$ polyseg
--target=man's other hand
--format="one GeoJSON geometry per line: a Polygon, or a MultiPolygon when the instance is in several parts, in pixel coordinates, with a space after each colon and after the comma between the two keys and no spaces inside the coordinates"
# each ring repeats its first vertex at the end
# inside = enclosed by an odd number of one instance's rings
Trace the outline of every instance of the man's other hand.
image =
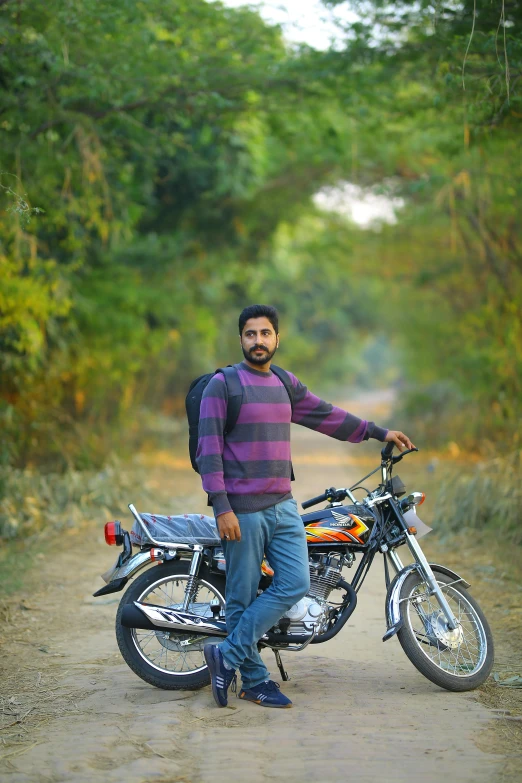
{"type": "Polygon", "coordinates": [[[241,535],[239,521],[235,513],[231,511],[218,515],[217,522],[220,538],[231,541],[241,541],[241,535]]]}
{"type": "Polygon", "coordinates": [[[406,435],[400,431],[389,430],[385,438],[385,442],[394,442],[398,449],[402,452],[405,448],[410,449],[415,448],[414,445],[406,435]]]}

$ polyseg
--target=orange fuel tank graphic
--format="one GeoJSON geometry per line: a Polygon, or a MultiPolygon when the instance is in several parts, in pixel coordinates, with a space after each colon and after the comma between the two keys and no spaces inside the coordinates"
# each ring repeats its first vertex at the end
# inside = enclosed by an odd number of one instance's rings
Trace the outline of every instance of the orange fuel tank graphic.
{"type": "Polygon", "coordinates": [[[274,576],[274,571],[271,567],[266,558],[264,558],[261,565],[261,571],[264,576],[270,576],[270,577],[274,576]]]}
{"type": "Polygon", "coordinates": [[[332,510],[330,517],[321,519],[310,523],[305,527],[307,542],[314,543],[327,542],[364,544],[364,536],[369,530],[368,526],[355,514],[347,513],[340,513],[332,510]]]}

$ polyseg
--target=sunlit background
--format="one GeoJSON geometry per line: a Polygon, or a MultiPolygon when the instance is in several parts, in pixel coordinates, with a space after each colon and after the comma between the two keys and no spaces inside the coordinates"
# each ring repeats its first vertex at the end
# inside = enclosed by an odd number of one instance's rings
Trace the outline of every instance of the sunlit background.
{"type": "Polygon", "coordinates": [[[320,0],[288,0],[274,3],[269,0],[262,2],[245,3],[240,0],[224,0],[223,5],[232,8],[239,8],[246,5],[257,10],[262,18],[269,24],[276,24],[280,26],[285,40],[289,45],[305,44],[318,50],[326,50],[332,47],[342,47],[345,37],[350,25],[360,20],[360,14],[356,12],[350,3],[342,3],[329,7],[320,0]]]}

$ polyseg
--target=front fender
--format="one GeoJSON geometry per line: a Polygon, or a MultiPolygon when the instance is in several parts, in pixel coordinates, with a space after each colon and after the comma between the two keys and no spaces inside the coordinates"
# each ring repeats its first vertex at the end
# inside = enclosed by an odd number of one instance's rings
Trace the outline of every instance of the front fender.
{"type": "MultiPolygon", "coordinates": [[[[386,641],[394,636],[401,629],[403,622],[400,610],[400,595],[401,589],[407,577],[415,570],[419,570],[419,566],[416,562],[407,566],[396,575],[390,584],[387,593],[385,604],[387,631],[383,637],[383,641],[386,641]]],[[[431,570],[444,574],[455,580],[459,580],[466,589],[471,585],[455,572],[444,566],[430,563],[431,570]]]]}

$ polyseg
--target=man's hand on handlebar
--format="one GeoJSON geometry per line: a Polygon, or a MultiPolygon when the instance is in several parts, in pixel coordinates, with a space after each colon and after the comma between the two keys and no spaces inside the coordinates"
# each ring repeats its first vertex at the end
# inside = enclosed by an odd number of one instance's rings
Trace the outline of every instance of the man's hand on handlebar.
{"type": "Polygon", "coordinates": [[[393,442],[401,452],[405,449],[403,448],[411,449],[415,448],[414,444],[410,440],[405,434],[400,431],[389,430],[385,438],[385,442],[393,442]]]}
{"type": "Polygon", "coordinates": [[[241,535],[239,521],[236,515],[233,511],[229,511],[222,514],[218,515],[217,520],[216,519],[220,538],[229,541],[241,541],[241,535]]]}

